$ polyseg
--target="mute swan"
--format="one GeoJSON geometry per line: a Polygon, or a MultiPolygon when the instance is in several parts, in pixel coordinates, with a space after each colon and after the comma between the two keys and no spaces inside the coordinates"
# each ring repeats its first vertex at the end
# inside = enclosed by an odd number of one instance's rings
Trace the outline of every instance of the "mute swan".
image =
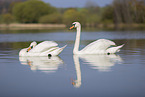
{"type": "Polygon", "coordinates": [[[111,54],[121,51],[119,50],[122,46],[123,47],[124,44],[119,46],[117,46],[114,45],[116,44],[112,41],[105,39],[100,39],[95,41],[91,43],[81,50],[79,51],[80,38],[81,30],[81,24],[78,22],[74,22],[72,25],[74,26],[70,27],[70,29],[75,28],[77,28],[77,31],[75,43],[73,51],[73,54],[111,54]],[[115,46],[114,48],[110,46],[115,46]]]}
{"type": "Polygon", "coordinates": [[[19,53],[19,56],[54,56],[59,55],[66,46],[66,45],[63,47],[59,48],[57,43],[53,41],[44,41],[40,43],[37,45],[38,44],[34,41],[35,42],[32,42],[28,48],[26,48],[22,49],[19,53]]]}

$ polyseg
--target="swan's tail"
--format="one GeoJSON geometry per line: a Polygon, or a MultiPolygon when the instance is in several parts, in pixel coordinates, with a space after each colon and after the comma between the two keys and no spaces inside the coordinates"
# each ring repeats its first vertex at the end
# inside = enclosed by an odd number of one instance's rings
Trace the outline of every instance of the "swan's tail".
{"type": "Polygon", "coordinates": [[[121,45],[116,47],[112,47],[107,49],[107,53],[111,53],[112,54],[120,51],[120,47],[121,48],[125,45],[123,44],[121,45]]]}
{"type": "Polygon", "coordinates": [[[67,45],[64,46],[60,48],[58,48],[56,49],[49,53],[54,56],[55,56],[60,54],[67,45]]]}
{"type": "Polygon", "coordinates": [[[61,47],[58,52],[58,56],[60,54],[67,45],[66,45],[62,47],[61,47]]]}

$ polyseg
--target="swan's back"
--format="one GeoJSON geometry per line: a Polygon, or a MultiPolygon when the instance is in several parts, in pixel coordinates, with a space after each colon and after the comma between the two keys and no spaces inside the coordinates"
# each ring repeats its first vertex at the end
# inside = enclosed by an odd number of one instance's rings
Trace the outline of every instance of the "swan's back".
{"type": "Polygon", "coordinates": [[[105,39],[101,39],[97,40],[93,42],[88,45],[83,49],[79,52],[87,53],[85,54],[89,53],[93,53],[91,54],[98,53],[100,53],[98,52],[99,50],[101,54],[102,53],[105,53],[103,52],[107,50],[106,49],[113,45],[114,45],[116,44],[112,41],[105,39]]]}
{"type": "Polygon", "coordinates": [[[52,47],[58,46],[59,45],[55,42],[53,41],[44,41],[42,42],[37,45],[31,50],[29,51],[32,52],[38,52],[36,53],[40,52],[43,52],[47,50],[52,47]]]}

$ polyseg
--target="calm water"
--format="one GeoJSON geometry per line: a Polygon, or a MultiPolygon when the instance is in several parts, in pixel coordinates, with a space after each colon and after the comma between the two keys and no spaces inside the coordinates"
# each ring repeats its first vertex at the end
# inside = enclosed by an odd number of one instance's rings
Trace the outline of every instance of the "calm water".
{"type": "Polygon", "coordinates": [[[100,38],[104,38],[112,40],[118,45],[125,44],[125,45],[118,54],[114,55],[95,55],[73,56],[72,52],[75,36],[75,30],[71,32],[63,31],[38,31],[37,33],[33,33],[36,31],[17,31],[17,33],[10,33],[11,31],[7,32],[7,34],[4,34],[4,31],[0,31],[0,97],[145,97],[145,35],[144,31],[94,31],[93,32],[85,31],[82,32],[81,41],[82,39],[80,48],[82,48],[91,42],[100,38]],[[50,57],[52,58],[44,57],[21,57],[19,58],[18,54],[21,48],[28,47],[33,40],[40,42],[46,40],[54,40],[61,46],[67,44],[67,46],[61,54],[57,57],[50,57]]]}

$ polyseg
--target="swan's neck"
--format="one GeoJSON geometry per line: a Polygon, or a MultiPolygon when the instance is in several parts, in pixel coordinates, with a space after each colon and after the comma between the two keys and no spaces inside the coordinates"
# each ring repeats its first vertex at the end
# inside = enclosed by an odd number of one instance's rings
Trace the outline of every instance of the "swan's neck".
{"type": "Polygon", "coordinates": [[[74,47],[73,54],[77,54],[79,51],[80,38],[81,30],[81,25],[77,27],[77,30],[75,43],[74,47]]]}

